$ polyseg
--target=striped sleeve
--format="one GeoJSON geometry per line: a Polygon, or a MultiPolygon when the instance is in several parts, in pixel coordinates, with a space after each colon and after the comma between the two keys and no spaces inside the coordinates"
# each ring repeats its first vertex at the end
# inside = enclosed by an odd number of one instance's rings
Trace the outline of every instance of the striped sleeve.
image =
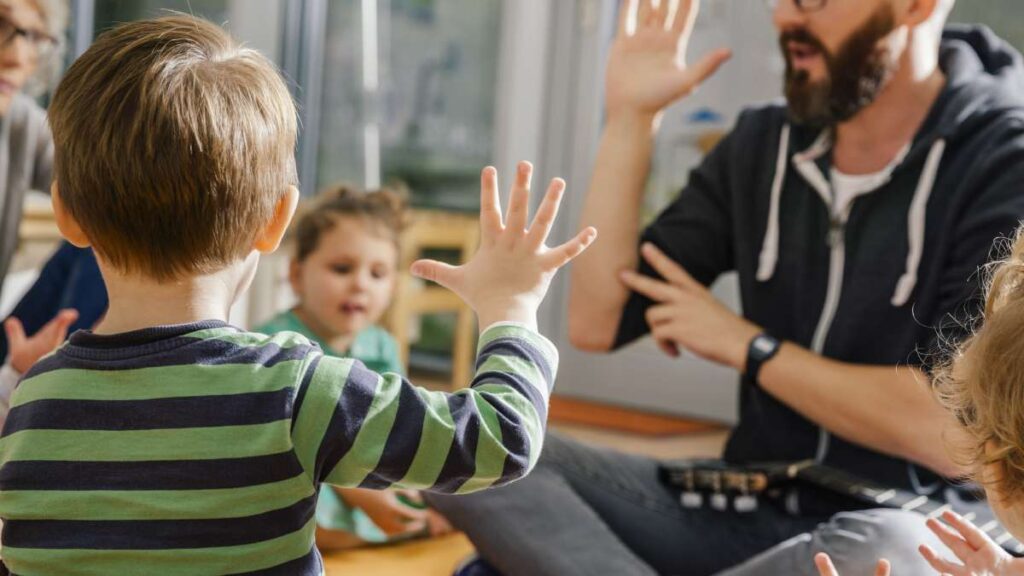
{"type": "Polygon", "coordinates": [[[432,391],[416,386],[397,374],[380,375],[367,369],[359,362],[322,356],[310,363],[297,394],[293,414],[293,441],[300,460],[311,478],[337,485],[371,488],[407,487],[447,493],[465,493],[507,483],[524,476],[535,465],[543,444],[549,397],[557,370],[558,354],[552,343],[536,332],[514,325],[497,325],[486,330],[480,339],[474,378],[469,387],[454,393],[432,391]]]}

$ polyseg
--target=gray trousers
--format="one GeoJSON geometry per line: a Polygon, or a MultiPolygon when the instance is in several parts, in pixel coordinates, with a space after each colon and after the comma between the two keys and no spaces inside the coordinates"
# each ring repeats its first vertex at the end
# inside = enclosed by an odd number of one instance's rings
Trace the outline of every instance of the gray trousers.
{"type": "Polygon", "coordinates": [[[677,493],[660,482],[656,460],[595,448],[550,433],[539,464],[529,476],[509,486],[464,496],[427,496],[430,503],[470,537],[482,557],[507,576],[641,575],[664,574],[691,575],[816,575],[812,556],[821,550],[829,553],[843,576],[872,576],[876,560],[882,556],[892,562],[895,576],[934,574],[915,549],[925,542],[937,550],[943,549],[918,515],[887,510],[843,513],[830,518],[793,516],[770,504],[763,503],[755,513],[721,512],[709,509],[687,510],[679,504],[677,493]]]}

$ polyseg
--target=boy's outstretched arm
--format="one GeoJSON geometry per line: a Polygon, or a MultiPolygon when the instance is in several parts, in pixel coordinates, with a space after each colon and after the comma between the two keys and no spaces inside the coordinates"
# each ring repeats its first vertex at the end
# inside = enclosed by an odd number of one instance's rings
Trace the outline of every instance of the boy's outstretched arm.
{"type": "Polygon", "coordinates": [[[482,181],[480,249],[468,263],[457,267],[423,260],[413,264],[413,273],[454,290],[476,311],[482,329],[474,378],[467,389],[451,394],[417,388],[396,374],[377,375],[356,362],[325,357],[313,358],[296,398],[293,436],[301,463],[316,479],[339,485],[384,488],[399,486],[451,493],[477,490],[512,481],[526,474],[538,460],[543,441],[549,396],[557,370],[557,349],[536,331],[536,312],[556,271],[588,247],[597,233],[590,227],[563,245],[550,249],[545,245],[564,190],[564,181],[553,180],[531,226],[527,227],[531,165],[520,164],[505,220],[500,213],[495,170],[485,168],[482,181]]]}

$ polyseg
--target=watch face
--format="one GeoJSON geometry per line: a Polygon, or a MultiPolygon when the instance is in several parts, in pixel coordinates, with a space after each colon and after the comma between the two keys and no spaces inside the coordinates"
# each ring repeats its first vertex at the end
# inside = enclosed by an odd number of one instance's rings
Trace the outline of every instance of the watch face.
{"type": "Polygon", "coordinates": [[[772,352],[776,346],[776,342],[772,339],[764,335],[760,335],[752,342],[752,347],[758,354],[763,356],[772,352]]]}

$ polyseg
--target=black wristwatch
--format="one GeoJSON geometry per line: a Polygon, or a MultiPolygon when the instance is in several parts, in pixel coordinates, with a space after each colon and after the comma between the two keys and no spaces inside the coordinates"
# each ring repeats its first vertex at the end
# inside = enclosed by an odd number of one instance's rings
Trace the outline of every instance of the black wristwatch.
{"type": "Polygon", "coordinates": [[[759,373],[762,365],[776,355],[781,345],[780,341],[767,333],[763,332],[751,340],[748,348],[745,375],[750,384],[756,387],[760,387],[758,379],[759,373]]]}

